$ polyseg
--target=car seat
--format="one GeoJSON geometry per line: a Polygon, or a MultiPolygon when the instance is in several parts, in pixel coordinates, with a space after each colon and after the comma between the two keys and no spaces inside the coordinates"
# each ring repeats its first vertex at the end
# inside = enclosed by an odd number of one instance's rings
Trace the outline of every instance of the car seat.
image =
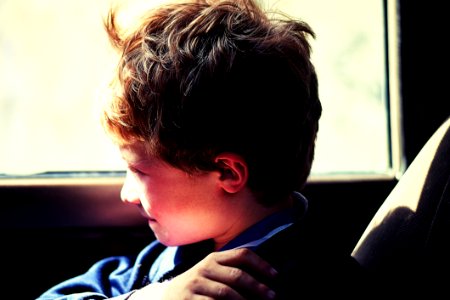
{"type": "Polygon", "coordinates": [[[427,142],[413,161],[376,213],[356,245],[351,254],[369,275],[368,284],[365,291],[372,295],[385,296],[393,295],[406,297],[424,295],[430,296],[444,293],[448,296],[448,286],[450,282],[450,143],[450,117],[438,129],[427,142]]]}

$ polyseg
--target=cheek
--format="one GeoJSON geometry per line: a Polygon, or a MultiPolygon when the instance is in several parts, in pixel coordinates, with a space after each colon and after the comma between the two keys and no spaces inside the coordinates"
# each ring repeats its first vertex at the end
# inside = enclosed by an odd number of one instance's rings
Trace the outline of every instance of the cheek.
{"type": "Polygon", "coordinates": [[[184,200],[185,198],[182,193],[182,188],[168,184],[169,183],[165,184],[157,181],[145,180],[147,181],[141,181],[141,203],[144,208],[152,213],[156,217],[161,217],[166,218],[171,216],[169,215],[175,214],[182,209],[185,201],[184,200]]]}
{"type": "Polygon", "coordinates": [[[167,221],[174,225],[183,224],[198,224],[206,220],[210,220],[217,210],[221,208],[215,196],[216,190],[211,182],[207,180],[190,180],[184,177],[170,178],[166,181],[164,177],[159,177],[158,180],[150,180],[143,182],[145,198],[142,205],[148,208],[153,215],[160,218],[161,222],[167,221]]]}
{"type": "Polygon", "coordinates": [[[162,196],[160,196],[158,190],[154,188],[154,186],[151,181],[147,178],[135,178],[135,188],[136,192],[139,196],[140,203],[146,211],[150,210],[161,201],[158,199],[162,196]]]}
{"type": "Polygon", "coordinates": [[[206,215],[211,212],[211,208],[207,201],[205,201],[204,197],[198,196],[186,187],[174,187],[170,188],[158,188],[160,189],[150,191],[147,198],[149,207],[155,216],[164,224],[172,227],[175,226],[179,229],[184,226],[189,226],[193,225],[197,226],[203,222],[206,215]]]}

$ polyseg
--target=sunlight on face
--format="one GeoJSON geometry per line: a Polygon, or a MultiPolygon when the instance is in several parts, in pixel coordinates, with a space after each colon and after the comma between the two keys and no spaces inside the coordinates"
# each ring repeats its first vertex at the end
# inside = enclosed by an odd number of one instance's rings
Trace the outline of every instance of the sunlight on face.
{"type": "Polygon", "coordinates": [[[218,184],[220,173],[215,171],[192,175],[170,165],[157,158],[148,155],[142,145],[138,144],[121,147],[120,152],[128,167],[126,179],[121,193],[122,201],[140,206],[143,214],[148,220],[150,226],[158,240],[167,245],[180,245],[218,237],[226,231],[233,214],[232,204],[221,196],[223,192],[218,184]]]}

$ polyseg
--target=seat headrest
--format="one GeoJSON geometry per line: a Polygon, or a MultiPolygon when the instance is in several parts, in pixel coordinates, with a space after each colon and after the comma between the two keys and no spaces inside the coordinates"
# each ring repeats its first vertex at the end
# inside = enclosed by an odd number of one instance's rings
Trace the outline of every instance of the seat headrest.
{"type": "MultiPolygon", "coordinates": [[[[450,265],[450,247],[445,239],[450,238],[450,118],[445,121],[423,147],[379,209],[364,232],[353,251],[352,255],[364,268],[381,272],[400,273],[407,271],[418,272],[422,266],[426,266],[427,270],[434,270],[445,265],[450,265]]],[[[415,274],[419,276],[427,276],[424,274],[415,274]]]]}

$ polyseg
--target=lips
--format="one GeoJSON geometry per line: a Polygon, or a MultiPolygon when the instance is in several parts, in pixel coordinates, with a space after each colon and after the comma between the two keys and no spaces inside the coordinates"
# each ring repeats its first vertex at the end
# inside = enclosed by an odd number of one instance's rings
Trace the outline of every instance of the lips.
{"type": "Polygon", "coordinates": [[[149,216],[147,212],[145,210],[142,205],[137,205],[140,212],[143,217],[151,222],[156,222],[156,219],[151,217],[152,216],[149,216]]]}

